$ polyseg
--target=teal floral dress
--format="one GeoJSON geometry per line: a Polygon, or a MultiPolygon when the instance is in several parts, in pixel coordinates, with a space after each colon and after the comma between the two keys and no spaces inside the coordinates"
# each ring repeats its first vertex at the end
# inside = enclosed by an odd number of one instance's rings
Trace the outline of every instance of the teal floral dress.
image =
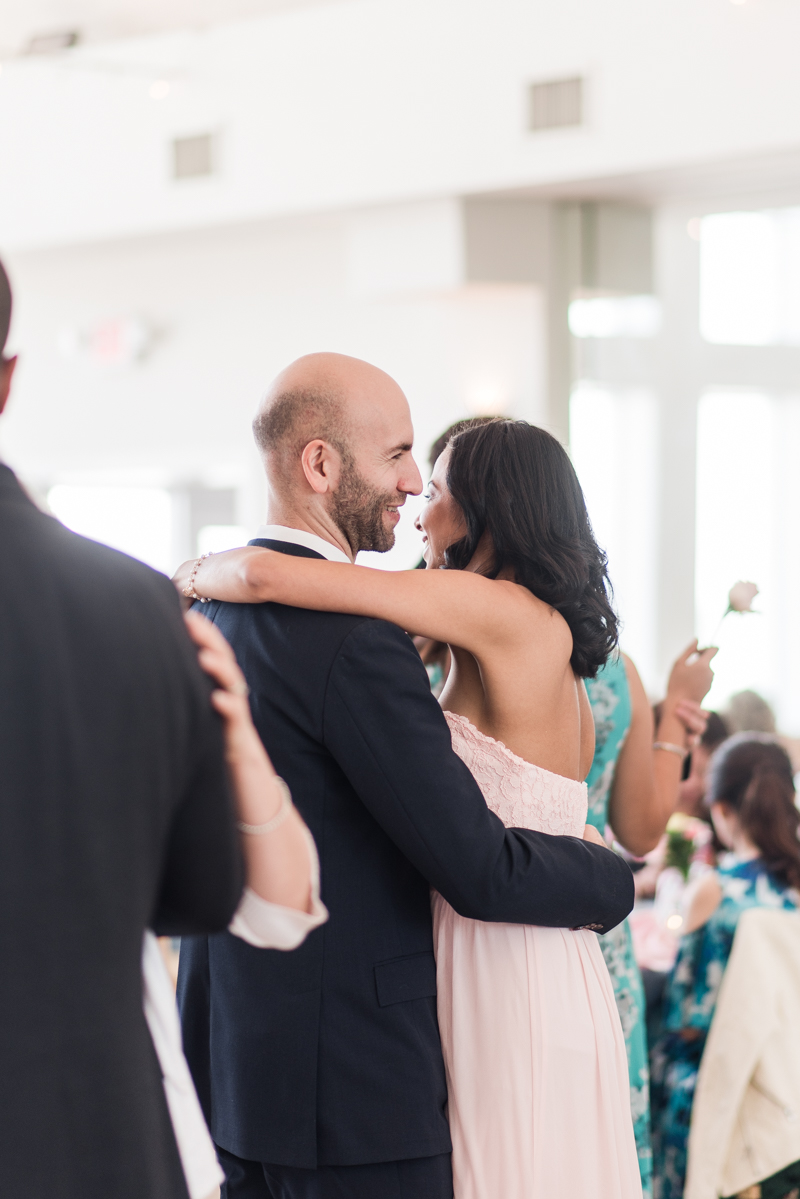
{"type": "MultiPolygon", "coordinates": [[[[649,1077],[646,1029],[646,1005],[641,976],[634,954],[630,927],[627,921],[599,939],[610,974],[623,1029],[628,1057],[631,1105],[644,1199],[652,1199],[652,1156],[650,1140],[649,1077]]],[[[609,802],[617,761],[631,722],[631,700],[623,659],[615,654],[593,680],[585,680],[595,723],[595,756],[587,779],[589,794],[588,822],[605,836],[609,802]]]]}
{"type": "Polygon", "coordinates": [[[742,861],[729,854],[717,871],[722,890],[722,902],[705,925],[682,938],[678,956],[667,986],[662,1017],[662,1032],[652,1050],[653,1146],[658,1199],[681,1199],[684,1190],[691,1111],[700,1063],[740,913],[751,907],[797,908],[796,893],[772,877],[761,859],[742,861]]]}

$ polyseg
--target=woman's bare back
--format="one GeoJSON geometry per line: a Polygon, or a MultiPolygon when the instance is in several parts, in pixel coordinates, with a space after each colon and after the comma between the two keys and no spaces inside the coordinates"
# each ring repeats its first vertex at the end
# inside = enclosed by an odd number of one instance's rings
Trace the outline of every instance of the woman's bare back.
{"type": "Polygon", "coordinates": [[[552,772],[580,782],[587,776],[594,753],[594,723],[585,687],[571,669],[572,636],[563,617],[524,588],[506,581],[496,581],[496,618],[508,617],[515,631],[503,644],[488,639],[485,647],[472,652],[451,644],[452,666],[440,701],[444,709],[465,716],[482,732],[500,742],[523,759],[552,772]]]}

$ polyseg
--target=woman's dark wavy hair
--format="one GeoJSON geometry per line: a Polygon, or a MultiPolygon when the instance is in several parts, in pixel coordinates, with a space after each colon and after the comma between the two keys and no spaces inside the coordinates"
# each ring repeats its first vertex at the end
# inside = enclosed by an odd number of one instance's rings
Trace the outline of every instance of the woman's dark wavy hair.
{"type": "Polygon", "coordinates": [[[713,756],[709,766],[709,783],[705,801],[709,807],[714,803],[725,803],[737,814],[744,830],[759,850],[768,869],[778,880],[789,886],[800,888],[800,842],[798,836],[800,813],[796,807],[792,765],[787,752],[772,735],[744,731],[733,736],[723,743],[713,756]]]}
{"type": "Polygon", "coordinates": [[[512,570],[516,581],[559,612],[565,618],[573,637],[572,669],[578,677],[593,678],[617,645],[619,623],[611,605],[606,556],[594,539],[581,488],[567,453],[557,439],[544,430],[522,421],[499,418],[462,429],[451,438],[446,486],[463,513],[468,533],[445,551],[445,566],[463,570],[473,557],[484,533],[488,533],[494,549],[494,562],[485,575],[494,579],[504,570],[512,570]]]}

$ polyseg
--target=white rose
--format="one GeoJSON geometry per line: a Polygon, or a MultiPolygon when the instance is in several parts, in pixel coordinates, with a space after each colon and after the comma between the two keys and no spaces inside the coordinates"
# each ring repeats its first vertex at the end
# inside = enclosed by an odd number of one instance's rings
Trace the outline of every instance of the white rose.
{"type": "Polygon", "coordinates": [[[756,584],[746,581],[738,581],[731,589],[729,593],[729,610],[741,613],[752,612],[752,602],[759,593],[759,589],[756,584]]]}

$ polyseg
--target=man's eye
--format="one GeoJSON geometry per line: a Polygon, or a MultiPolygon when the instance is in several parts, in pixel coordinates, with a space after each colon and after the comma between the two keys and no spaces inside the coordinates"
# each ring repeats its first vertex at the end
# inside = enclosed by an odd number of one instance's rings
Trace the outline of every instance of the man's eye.
{"type": "Polygon", "coordinates": [[[429,492],[424,492],[422,498],[426,501],[430,501],[431,496],[429,492]]]}

